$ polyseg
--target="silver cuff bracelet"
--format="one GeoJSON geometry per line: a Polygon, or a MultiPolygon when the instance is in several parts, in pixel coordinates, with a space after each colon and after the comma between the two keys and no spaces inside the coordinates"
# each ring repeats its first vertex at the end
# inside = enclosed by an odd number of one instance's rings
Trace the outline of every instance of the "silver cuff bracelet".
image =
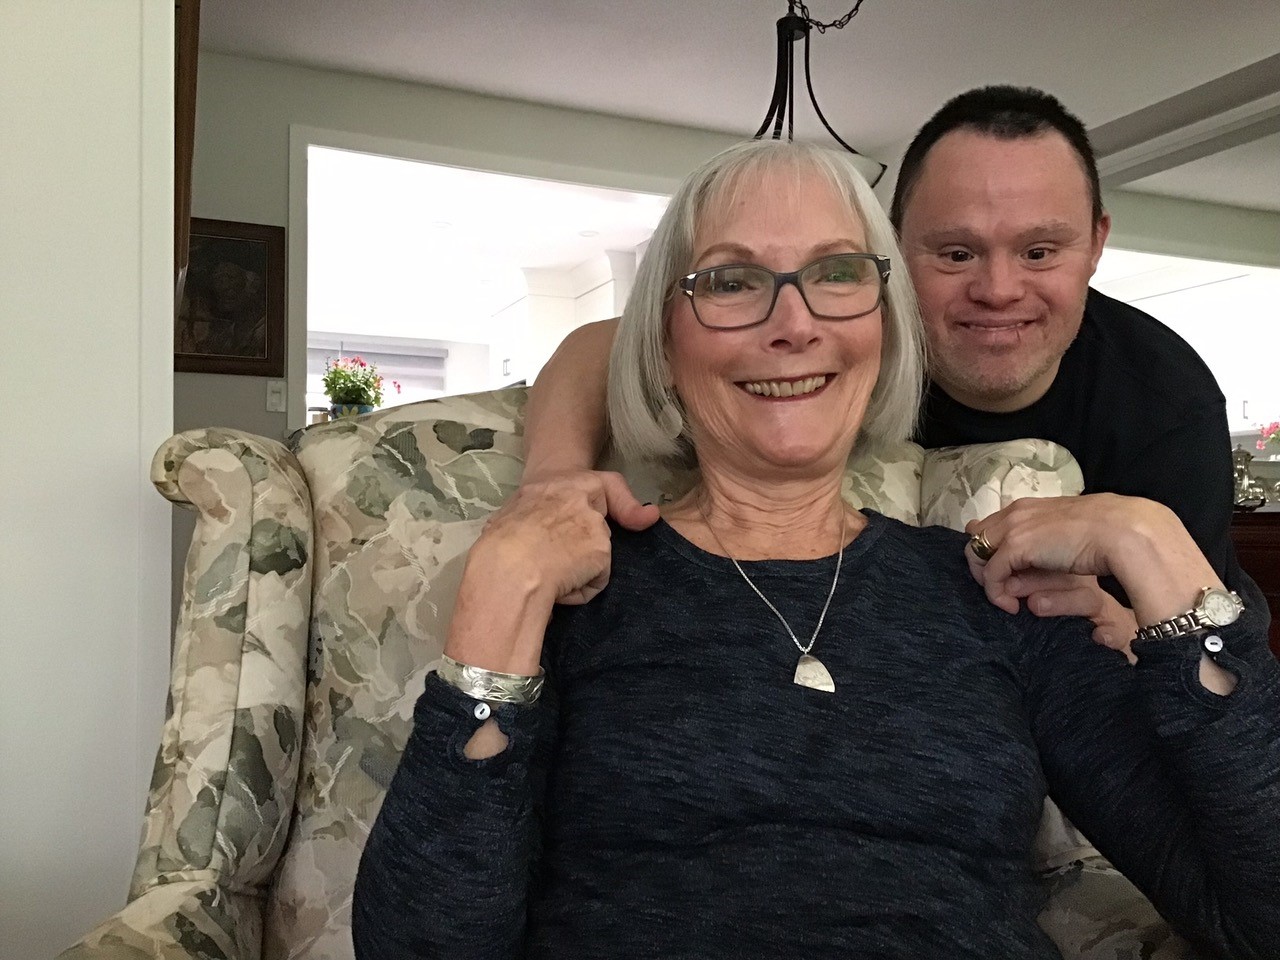
{"type": "Polygon", "coordinates": [[[443,654],[436,672],[440,678],[472,698],[483,701],[521,705],[532,705],[541,694],[546,672],[541,670],[537,676],[528,676],[491,671],[458,662],[443,654]]]}

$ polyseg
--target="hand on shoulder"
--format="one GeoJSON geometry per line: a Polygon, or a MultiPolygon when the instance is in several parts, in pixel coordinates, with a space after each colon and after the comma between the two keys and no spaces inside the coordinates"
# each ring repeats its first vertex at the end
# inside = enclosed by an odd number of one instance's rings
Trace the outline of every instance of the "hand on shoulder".
{"type": "Polygon", "coordinates": [[[522,484],[503,507],[490,516],[468,559],[467,577],[491,580],[494,587],[526,591],[552,603],[584,603],[596,595],[608,581],[610,558],[610,534],[607,522],[611,497],[618,498],[617,489],[627,490],[620,475],[583,470],[522,484]]]}
{"type": "Polygon", "coordinates": [[[547,484],[567,480],[597,487],[604,504],[604,514],[626,529],[636,531],[647,529],[660,517],[658,506],[640,502],[634,495],[622,475],[612,471],[588,470],[566,470],[548,467],[534,470],[526,469],[516,496],[547,484]]]}
{"type": "Polygon", "coordinates": [[[469,553],[451,622],[445,652],[458,661],[487,669],[531,675],[537,671],[545,629],[555,603],[582,604],[596,596],[608,583],[611,565],[611,536],[607,520],[611,498],[616,501],[627,488],[620,475],[581,470],[523,484],[501,509],[492,514],[469,553]]]}
{"type": "MultiPolygon", "coordinates": [[[[1036,573],[1070,574],[1079,577],[1116,576],[1129,595],[1137,623],[1155,622],[1187,608],[1202,587],[1220,581],[1176,515],[1165,506],[1150,500],[1113,494],[1094,494],[1075,497],[1021,499],[980,521],[972,521],[966,528],[971,535],[981,533],[994,551],[985,563],[966,550],[972,571],[993,604],[1009,612],[1017,612],[1019,599],[1035,593],[1036,573]]],[[[1099,605],[1092,613],[1105,620],[1115,614],[1099,605]]],[[[1089,601],[1086,594],[1080,592],[1071,602],[1089,601]]],[[[1091,614],[1087,611],[1062,609],[1058,612],[1091,614]]],[[[1059,578],[1055,583],[1060,590],[1067,583],[1059,578]]]]}

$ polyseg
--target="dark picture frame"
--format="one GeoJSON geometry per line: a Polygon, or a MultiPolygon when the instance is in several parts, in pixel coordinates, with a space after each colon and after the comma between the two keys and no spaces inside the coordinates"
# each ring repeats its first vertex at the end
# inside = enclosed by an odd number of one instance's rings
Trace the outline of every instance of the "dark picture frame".
{"type": "Polygon", "coordinates": [[[279,378],[284,376],[286,319],[285,232],[284,227],[197,218],[191,218],[189,265],[175,317],[174,368],[176,372],[231,374],[279,378]]]}

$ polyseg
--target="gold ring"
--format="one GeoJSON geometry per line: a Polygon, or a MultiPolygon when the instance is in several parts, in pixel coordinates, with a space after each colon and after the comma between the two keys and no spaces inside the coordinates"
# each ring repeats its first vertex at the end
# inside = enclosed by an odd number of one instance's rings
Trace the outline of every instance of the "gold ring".
{"type": "Polygon", "coordinates": [[[992,545],[986,537],[984,532],[979,532],[970,539],[968,545],[977,559],[985,563],[990,560],[994,553],[996,548],[992,545]]]}

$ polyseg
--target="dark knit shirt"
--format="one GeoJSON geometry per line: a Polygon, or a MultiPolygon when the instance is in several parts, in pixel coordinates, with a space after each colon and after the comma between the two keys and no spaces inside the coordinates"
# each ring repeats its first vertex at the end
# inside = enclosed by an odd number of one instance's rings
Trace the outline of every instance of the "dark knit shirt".
{"type": "MultiPolygon", "coordinates": [[[[1252,613],[1220,632],[1227,648],[1218,661],[1242,679],[1231,697],[1217,697],[1199,686],[1197,641],[1150,644],[1133,670],[1119,654],[1092,643],[1087,621],[1007,615],[990,605],[965,568],[962,535],[942,528],[915,529],[867,512],[868,527],[846,548],[839,585],[814,651],[835,678],[833,695],[792,683],[799,651],[726,559],[699,550],[663,522],[637,535],[615,528],[612,579],[606,590],[586,606],[558,608],[546,637],[544,698],[533,708],[494,707],[510,746],[493,759],[467,761],[462,748],[482,722],[475,703],[431,674],[416,709],[415,727],[364,854],[354,896],[353,937],[360,960],[400,958],[1052,958],[1058,953],[1034,922],[1044,897],[1031,869],[1031,849],[1046,791],[1111,860],[1149,895],[1180,932],[1207,948],[1240,957],[1275,956],[1280,936],[1280,674],[1252,613]]],[[[830,583],[835,559],[760,562],[742,565],[802,638],[813,630],[830,583]]]]}

